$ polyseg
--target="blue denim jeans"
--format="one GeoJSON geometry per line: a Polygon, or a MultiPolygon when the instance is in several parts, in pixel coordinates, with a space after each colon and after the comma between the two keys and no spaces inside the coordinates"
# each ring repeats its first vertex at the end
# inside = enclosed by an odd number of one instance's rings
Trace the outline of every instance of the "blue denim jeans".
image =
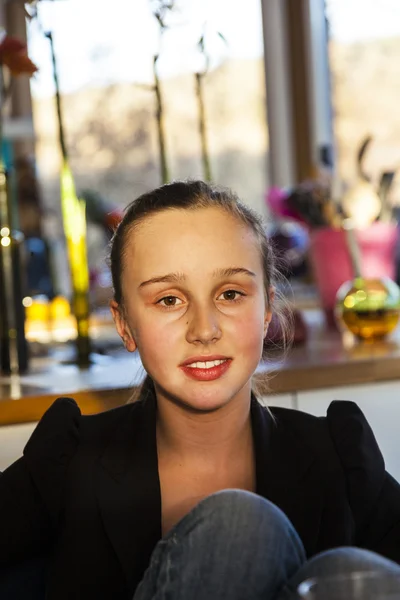
{"type": "Polygon", "coordinates": [[[289,520],[278,507],[257,495],[239,490],[226,490],[212,495],[203,500],[172,529],[157,545],[153,553],[150,564],[132,600],[292,600],[297,597],[296,590],[301,581],[316,576],[331,576],[357,571],[375,571],[400,574],[400,566],[372,552],[350,547],[331,550],[320,554],[307,561],[301,540],[289,520]]]}

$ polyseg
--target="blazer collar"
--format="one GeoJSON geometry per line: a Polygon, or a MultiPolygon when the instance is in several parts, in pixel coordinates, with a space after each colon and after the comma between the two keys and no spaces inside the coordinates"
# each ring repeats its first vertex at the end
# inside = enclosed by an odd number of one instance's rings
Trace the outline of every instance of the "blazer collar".
{"type": "MultiPolygon", "coordinates": [[[[257,493],[265,497],[283,493],[301,480],[315,459],[314,453],[305,445],[303,441],[282,417],[282,413],[276,416],[274,409],[269,409],[261,405],[256,398],[252,395],[251,408],[251,414],[256,460],[257,493]]],[[[286,411],[291,414],[295,411],[286,411]]]]}

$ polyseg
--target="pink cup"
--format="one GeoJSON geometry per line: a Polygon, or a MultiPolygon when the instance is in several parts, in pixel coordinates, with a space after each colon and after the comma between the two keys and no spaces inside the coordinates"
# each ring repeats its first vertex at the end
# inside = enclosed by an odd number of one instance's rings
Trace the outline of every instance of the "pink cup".
{"type": "MultiPolygon", "coordinates": [[[[353,279],[354,275],[346,242],[346,233],[342,230],[338,230],[326,227],[316,229],[310,233],[310,256],[316,282],[321,300],[321,304],[327,315],[328,323],[332,325],[333,313],[337,291],[344,282],[353,279]]],[[[386,276],[392,279],[396,277],[396,263],[395,259],[398,234],[397,225],[388,223],[376,222],[366,229],[355,231],[360,250],[362,275],[366,278],[377,278],[386,276]]]]}

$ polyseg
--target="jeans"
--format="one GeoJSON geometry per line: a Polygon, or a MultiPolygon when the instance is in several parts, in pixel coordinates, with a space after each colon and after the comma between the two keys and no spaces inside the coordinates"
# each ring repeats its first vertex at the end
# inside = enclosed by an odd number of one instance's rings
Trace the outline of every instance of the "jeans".
{"type": "Polygon", "coordinates": [[[133,600],[290,600],[297,598],[296,590],[301,581],[314,576],[331,576],[358,571],[375,571],[400,575],[400,566],[372,552],[350,547],[334,549],[320,554],[307,561],[301,540],[289,520],[280,509],[270,502],[254,494],[238,490],[225,490],[207,497],[202,501],[159,541],[152,555],[150,564],[134,595],[133,600]]]}

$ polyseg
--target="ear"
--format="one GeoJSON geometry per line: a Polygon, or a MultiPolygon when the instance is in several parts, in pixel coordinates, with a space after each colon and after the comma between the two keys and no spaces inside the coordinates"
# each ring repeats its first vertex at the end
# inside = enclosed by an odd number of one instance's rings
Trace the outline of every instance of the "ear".
{"type": "Polygon", "coordinates": [[[270,287],[268,296],[266,299],[266,304],[264,318],[264,338],[266,337],[268,330],[272,317],[272,308],[275,296],[275,289],[274,287],[270,287]]]}
{"type": "Polygon", "coordinates": [[[123,314],[122,308],[120,306],[115,300],[111,300],[110,305],[110,309],[116,328],[116,329],[124,344],[126,349],[130,352],[134,352],[137,348],[137,346],[134,338],[123,314]]]}

